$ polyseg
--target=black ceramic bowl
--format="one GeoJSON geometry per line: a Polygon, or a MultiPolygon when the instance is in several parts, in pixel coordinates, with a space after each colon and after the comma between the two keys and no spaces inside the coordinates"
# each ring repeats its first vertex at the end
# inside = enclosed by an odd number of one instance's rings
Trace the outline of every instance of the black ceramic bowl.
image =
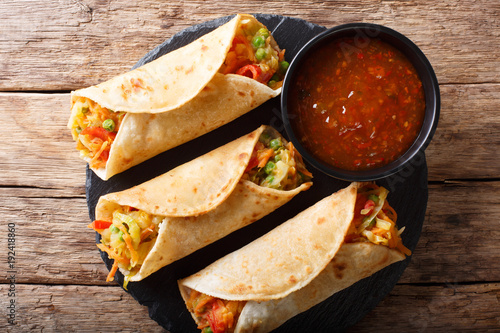
{"type": "Polygon", "coordinates": [[[423,152],[429,143],[434,133],[438,123],[440,108],[440,93],[437,79],[430,63],[420,49],[411,41],[403,35],[389,28],[380,25],[365,23],[353,23],[338,26],[327,30],[310,40],[298,53],[289,66],[283,85],[281,99],[282,115],[287,134],[297,149],[308,162],[316,168],[332,177],[349,181],[370,181],[386,177],[401,170],[415,159],[419,152],[423,152]],[[291,95],[290,91],[295,79],[297,71],[308,57],[324,44],[343,37],[353,37],[361,40],[366,37],[375,38],[392,45],[399,50],[408,58],[415,68],[422,82],[425,98],[425,114],[421,130],[410,148],[401,156],[392,162],[378,168],[360,171],[345,170],[328,165],[318,159],[305,149],[296,136],[291,121],[301,121],[292,116],[290,111],[291,95]]]}

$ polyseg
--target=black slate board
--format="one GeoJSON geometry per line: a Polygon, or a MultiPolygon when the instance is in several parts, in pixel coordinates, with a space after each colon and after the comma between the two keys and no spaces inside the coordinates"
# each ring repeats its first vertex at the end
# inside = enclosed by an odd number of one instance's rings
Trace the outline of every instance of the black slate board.
{"type": "MultiPolygon", "coordinates": [[[[141,304],[148,307],[150,317],[170,332],[197,332],[196,326],[185,306],[178,290],[176,281],[194,273],[226,254],[236,250],[267,232],[327,196],[350,184],[329,177],[309,167],[314,176],[312,188],[300,194],[289,203],[259,221],[228,236],[162,269],[140,282],[130,283],[127,291],[141,304]]],[[[278,96],[234,121],[212,132],[157,156],[104,182],[87,167],[86,190],[90,219],[94,220],[96,203],[101,195],[126,189],[148,180],[254,130],[262,124],[271,125],[286,137],[280,113],[280,101],[278,96]]],[[[344,330],[357,322],[371,310],[391,291],[409,262],[408,258],[359,282],[309,310],[293,318],[275,331],[280,332],[332,332],[344,330]]],[[[398,213],[398,227],[406,226],[403,236],[403,243],[413,251],[420,235],[428,198],[426,161],[423,151],[404,169],[398,173],[376,182],[390,191],[388,200],[398,213]]],[[[256,14],[257,19],[266,25],[271,31],[281,48],[286,49],[286,59],[290,62],[305,43],[326,28],[299,19],[274,15],[256,14]]],[[[151,51],[133,67],[136,68],[192,41],[230,20],[234,16],[228,16],[187,28],[151,51]]],[[[101,256],[109,270],[113,262],[102,252],[101,256]]],[[[121,286],[124,277],[118,272],[115,277],[121,286]]],[[[96,243],[101,239],[96,233],[96,243]]]]}

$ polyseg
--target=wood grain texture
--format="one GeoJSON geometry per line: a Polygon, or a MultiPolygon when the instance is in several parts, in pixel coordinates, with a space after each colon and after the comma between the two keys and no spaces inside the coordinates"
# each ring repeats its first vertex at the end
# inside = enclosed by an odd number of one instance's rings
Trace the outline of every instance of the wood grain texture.
{"type": "MultiPolygon", "coordinates": [[[[86,203],[84,196],[74,197],[65,190],[51,190],[31,188],[0,188],[0,213],[3,218],[2,228],[0,232],[0,245],[1,249],[7,249],[8,224],[15,224],[15,261],[16,278],[18,283],[75,284],[100,284],[105,285],[107,271],[100,257],[95,242],[95,233],[86,227],[90,222],[87,212],[86,203]]],[[[0,278],[0,283],[5,283],[7,277],[3,274],[0,278]]]]}
{"type": "Polygon", "coordinates": [[[499,50],[498,46],[500,3],[496,1],[421,1],[417,4],[412,1],[302,1],[298,2],[280,1],[267,2],[255,1],[239,1],[225,2],[223,7],[217,1],[178,1],[160,2],[152,0],[130,2],[125,0],[105,1],[94,0],[88,1],[65,0],[29,1],[5,0],[0,3],[0,13],[4,13],[0,22],[0,90],[70,90],[96,84],[128,70],[147,52],[186,27],[219,17],[241,12],[254,13],[269,13],[295,17],[328,27],[354,22],[370,22],[385,25],[406,35],[420,47],[434,66],[440,83],[485,83],[500,82],[499,50]]]}
{"type": "Polygon", "coordinates": [[[463,285],[450,283],[436,286],[424,286],[398,285],[393,290],[381,303],[360,322],[349,330],[350,333],[359,332],[387,332],[389,326],[392,332],[497,332],[500,328],[500,283],[489,283],[474,285],[463,285]]]}
{"type": "MultiPolygon", "coordinates": [[[[116,287],[88,286],[31,285],[17,284],[16,288],[17,324],[13,326],[7,324],[5,320],[0,321],[0,331],[5,332],[156,332],[166,332],[149,318],[146,307],[140,305],[120,288],[116,287]]],[[[399,285],[368,315],[347,332],[386,332],[389,324],[393,332],[449,332],[456,328],[461,331],[480,332],[497,331],[500,326],[498,312],[500,293],[500,283],[486,283],[478,285],[464,285],[450,284],[435,286],[417,286],[399,285]]],[[[8,286],[0,285],[0,293],[5,294],[8,286]]]]}
{"type": "Polygon", "coordinates": [[[441,86],[441,114],[435,135],[426,152],[427,161],[429,169],[429,181],[440,181],[448,179],[500,178],[500,114],[498,107],[500,100],[500,84],[480,84],[478,85],[451,85],[441,86]]]}
{"type": "MultiPolygon", "coordinates": [[[[381,0],[299,1],[238,1],[226,2],[191,0],[161,2],[153,0],[134,2],[123,0],[2,0],[0,4],[0,92],[0,216],[0,248],[7,249],[8,223],[16,223],[16,284],[17,326],[8,325],[5,318],[10,277],[3,274],[0,278],[0,332],[166,332],[148,317],[148,311],[114,283],[104,282],[107,272],[95,245],[94,232],[86,227],[89,221],[85,197],[85,163],[79,159],[66,124],[69,117],[69,91],[95,84],[127,71],[146,53],[176,33],[192,25],[238,12],[275,14],[300,18],[329,28],[343,23],[364,22],[383,24],[406,35],[422,49],[435,69],[441,88],[441,117],[434,139],[426,151],[430,185],[428,207],[421,237],[410,264],[392,292],[350,332],[386,332],[389,326],[395,332],[447,332],[451,331],[500,332],[500,221],[500,114],[497,109],[500,104],[500,2],[484,0],[404,1],[381,0]]],[[[4,250],[0,271],[5,271],[7,254],[4,250]]]]}
{"type": "MultiPolygon", "coordinates": [[[[6,320],[0,320],[0,331],[5,332],[136,332],[166,332],[158,324],[149,318],[147,308],[140,305],[130,296],[119,287],[29,285],[17,284],[15,301],[17,306],[16,311],[16,325],[9,325],[6,320]]],[[[5,296],[8,288],[4,285],[0,285],[0,293],[5,296]]],[[[6,305],[2,301],[2,308],[6,305]]]]}
{"type": "MultiPolygon", "coordinates": [[[[500,281],[500,199],[498,195],[500,188],[500,182],[462,182],[443,185],[431,185],[429,193],[429,204],[421,236],[411,262],[401,278],[400,283],[451,283],[491,281],[500,281]]],[[[107,272],[95,245],[95,233],[86,227],[90,222],[84,197],[71,197],[65,190],[59,190],[12,188],[0,188],[0,214],[4,219],[4,223],[15,223],[17,231],[16,246],[16,266],[19,272],[17,278],[20,283],[111,285],[116,283],[105,283],[107,272]]],[[[7,228],[1,228],[0,233],[0,248],[7,248],[7,228]]],[[[7,282],[5,275],[0,277],[0,283],[7,282]]]]}
{"type": "Polygon", "coordinates": [[[0,184],[4,186],[29,186],[49,188],[57,188],[78,187],[77,193],[83,193],[85,181],[85,162],[80,159],[69,130],[66,126],[70,115],[69,107],[70,99],[69,94],[50,94],[0,93],[0,109],[2,113],[0,120],[0,142],[0,167],[3,171],[0,175],[0,184]]]}
{"type": "MultiPolygon", "coordinates": [[[[69,116],[69,94],[0,93],[0,109],[4,116],[0,118],[0,141],[0,168],[6,171],[0,174],[0,184],[7,186],[31,186],[52,188],[81,187],[78,191],[82,192],[85,178],[85,164],[79,157],[69,131],[66,127],[69,116]]],[[[441,88],[442,104],[440,121],[435,135],[426,153],[429,170],[429,180],[442,181],[447,179],[494,178],[500,177],[500,114],[496,108],[500,103],[499,84],[482,84],[480,85],[449,85],[441,88]],[[468,114],[474,114],[474,122],[469,119],[468,114]]]]}
{"type": "Polygon", "coordinates": [[[443,185],[430,185],[427,213],[420,239],[412,258],[412,262],[405,271],[400,281],[402,283],[450,283],[492,281],[500,281],[500,215],[500,182],[454,182],[443,185]]]}

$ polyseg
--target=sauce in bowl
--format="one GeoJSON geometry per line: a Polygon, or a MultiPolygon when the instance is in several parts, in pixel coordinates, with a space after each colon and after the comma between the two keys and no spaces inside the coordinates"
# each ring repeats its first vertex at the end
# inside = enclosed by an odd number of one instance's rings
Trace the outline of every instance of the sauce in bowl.
{"type": "Polygon", "coordinates": [[[334,40],[321,46],[308,56],[298,70],[290,86],[289,97],[289,118],[297,138],[310,153],[327,165],[346,170],[367,170],[381,167],[397,159],[409,149],[419,134],[425,115],[425,97],[421,80],[411,62],[398,50],[389,44],[378,39],[367,39],[360,48],[359,41],[347,37],[334,40]]]}

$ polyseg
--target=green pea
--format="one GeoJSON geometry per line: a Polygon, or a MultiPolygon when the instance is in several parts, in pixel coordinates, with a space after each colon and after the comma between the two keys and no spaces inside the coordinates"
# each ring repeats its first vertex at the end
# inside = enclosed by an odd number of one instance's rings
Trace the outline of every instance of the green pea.
{"type": "Polygon", "coordinates": [[[283,74],[285,74],[289,66],[289,63],[287,61],[283,61],[279,63],[279,71],[283,74]]]}
{"type": "Polygon", "coordinates": [[[265,28],[260,28],[257,33],[257,34],[261,36],[265,39],[267,39],[269,36],[269,31],[265,28]]]}
{"type": "Polygon", "coordinates": [[[102,126],[105,130],[109,132],[113,132],[115,129],[115,122],[111,119],[107,119],[103,121],[102,126]]]}
{"type": "Polygon", "coordinates": [[[257,49],[265,45],[265,39],[261,36],[255,36],[252,40],[252,44],[255,49],[257,49]]]}
{"type": "Polygon", "coordinates": [[[123,235],[124,233],[120,230],[118,234],[119,234],[119,239],[124,242],[123,235]]]}
{"type": "Polygon", "coordinates": [[[112,233],[115,233],[119,231],[119,230],[116,226],[112,225],[111,224],[110,228],[109,228],[112,233]]]}
{"type": "Polygon", "coordinates": [[[260,136],[260,141],[264,143],[267,143],[269,141],[270,137],[271,136],[267,133],[262,133],[260,136]]]}
{"type": "Polygon", "coordinates": [[[266,59],[267,54],[266,50],[262,48],[261,48],[257,49],[257,50],[255,54],[255,56],[259,61],[264,59],[265,57],[266,59]]]}
{"type": "Polygon", "coordinates": [[[276,150],[278,149],[282,146],[281,141],[278,137],[277,139],[275,139],[271,140],[269,144],[270,148],[274,149],[272,150],[276,150]]]}
{"type": "Polygon", "coordinates": [[[270,80],[277,81],[275,82],[280,81],[281,78],[280,77],[276,72],[271,78],[270,80]]]}
{"type": "Polygon", "coordinates": [[[78,134],[80,134],[82,130],[83,129],[79,126],[75,128],[75,129],[78,134]]]}
{"type": "Polygon", "coordinates": [[[372,195],[369,195],[368,199],[373,201],[376,204],[378,204],[379,201],[379,197],[376,195],[374,194],[370,194],[372,195]]]}
{"type": "Polygon", "coordinates": [[[213,333],[212,329],[210,328],[212,327],[207,326],[209,327],[205,327],[202,332],[203,333],[213,333]]]}
{"type": "Polygon", "coordinates": [[[275,86],[277,82],[273,80],[271,80],[268,82],[268,86],[271,88],[275,88],[273,87],[275,86]]]}
{"type": "Polygon", "coordinates": [[[266,177],[264,181],[264,183],[269,183],[269,184],[273,182],[274,178],[274,177],[270,175],[266,177]]]}
{"type": "Polygon", "coordinates": [[[274,158],[275,162],[279,162],[278,161],[282,160],[282,159],[281,155],[276,155],[274,158]]]}
{"type": "Polygon", "coordinates": [[[265,165],[264,170],[264,172],[267,174],[273,173],[272,172],[275,168],[275,163],[274,163],[271,161],[270,161],[265,165]]]}

